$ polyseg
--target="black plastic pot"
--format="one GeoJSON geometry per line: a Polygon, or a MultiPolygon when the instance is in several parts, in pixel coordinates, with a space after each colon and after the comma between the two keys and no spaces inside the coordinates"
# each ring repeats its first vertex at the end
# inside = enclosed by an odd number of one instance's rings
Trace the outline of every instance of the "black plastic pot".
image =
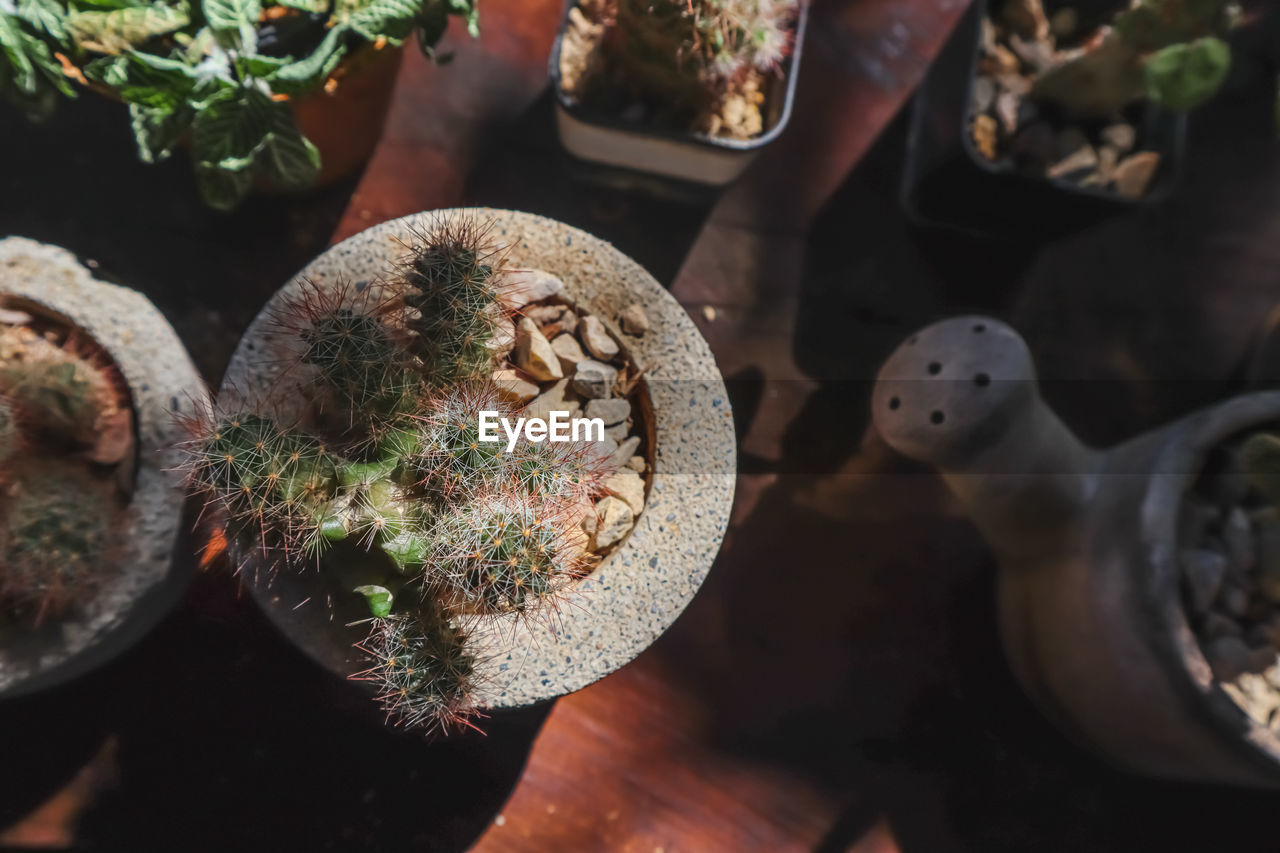
{"type": "Polygon", "coordinates": [[[986,235],[1049,237],[1078,230],[1121,212],[1156,205],[1167,198],[1178,180],[1185,158],[1186,115],[1166,112],[1148,104],[1136,106],[1131,118],[1144,148],[1161,153],[1161,165],[1148,192],[1141,199],[1128,199],[1104,188],[1086,187],[1016,171],[1012,164],[990,163],[974,149],[970,132],[970,112],[980,50],[982,21],[995,2],[975,0],[928,73],[913,102],[900,199],[908,216],[918,224],[942,227],[986,235]]]}
{"type": "Polygon", "coordinates": [[[765,123],[767,131],[749,140],[731,139],[693,132],[673,130],[635,121],[627,121],[619,114],[588,109],[565,93],[561,85],[560,60],[562,43],[571,12],[578,0],[568,0],[562,22],[550,56],[549,71],[556,102],[557,128],[561,142],[571,155],[607,170],[630,170],[693,186],[716,187],[728,184],[740,174],[761,150],[781,135],[790,120],[808,17],[808,1],[801,2],[794,35],[794,49],[782,75],[775,80],[768,96],[765,123]]]}

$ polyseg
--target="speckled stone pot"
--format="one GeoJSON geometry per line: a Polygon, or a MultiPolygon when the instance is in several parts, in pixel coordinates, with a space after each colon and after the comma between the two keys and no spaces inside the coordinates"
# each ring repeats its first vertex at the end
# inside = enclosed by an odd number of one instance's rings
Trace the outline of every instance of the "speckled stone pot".
{"type": "Polygon", "coordinates": [[[70,322],[103,347],[123,374],[131,392],[138,452],[134,486],[122,525],[113,533],[120,538],[114,577],[79,616],[49,622],[34,632],[15,633],[0,640],[0,697],[6,698],[55,685],[90,670],[126,649],[168,611],[183,589],[192,563],[176,558],[183,552],[175,546],[184,535],[182,479],[173,470],[180,460],[176,444],[182,437],[176,414],[190,413],[206,395],[204,384],[175,332],[156,308],[141,293],[95,280],[69,251],[17,237],[0,240],[0,298],[4,305],[70,322]]]}
{"type": "Polygon", "coordinates": [[[1280,786],[1280,736],[1250,719],[1215,680],[1188,623],[1179,591],[1178,519],[1184,498],[1214,447],[1280,419],[1280,391],[1244,395],[1193,414],[1105,451],[1085,447],[1046,405],[1040,395],[1031,355],[1023,339],[1007,325],[986,317],[958,317],[933,325],[908,338],[882,367],[873,393],[872,412],[878,433],[905,456],[935,465],[1000,559],[999,600],[1003,642],[1015,675],[1046,715],[1067,732],[1123,767],[1159,776],[1263,786],[1280,786]]]}
{"type": "MultiPolygon", "coordinates": [[[[729,401],[710,349],[682,308],[645,270],[610,245],[578,229],[534,215],[497,209],[435,211],[383,223],[344,241],[321,255],[280,291],[250,327],[231,360],[224,389],[260,389],[272,382],[279,367],[259,358],[271,308],[306,279],[331,288],[341,280],[368,282],[385,275],[411,239],[411,230],[428,228],[437,217],[475,216],[493,221],[492,238],[507,247],[511,267],[545,269],[564,279],[565,297],[598,316],[644,369],[652,411],[649,415],[652,478],[646,505],[629,537],[587,578],[578,583],[571,603],[556,620],[555,635],[546,627],[482,621],[477,633],[480,659],[477,704],[488,709],[526,705],[575,691],[610,673],[636,657],[669,627],[700,587],[723,539],[733,498],[736,472],[735,436],[729,401]],[[623,307],[641,303],[653,326],[642,338],[624,336],[613,319],[623,307]]],[[[286,634],[317,661],[346,676],[366,666],[354,645],[368,633],[365,626],[347,627],[368,614],[356,596],[333,596],[329,606],[315,576],[280,573],[273,580],[245,573],[256,598],[286,634]]]]}

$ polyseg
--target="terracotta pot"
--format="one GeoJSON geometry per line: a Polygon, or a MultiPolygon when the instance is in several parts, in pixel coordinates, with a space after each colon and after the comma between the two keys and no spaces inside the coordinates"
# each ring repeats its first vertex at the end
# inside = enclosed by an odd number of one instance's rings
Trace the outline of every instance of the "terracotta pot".
{"type": "Polygon", "coordinates": [[[314,185],[325,186],[349,176],[361,168],[371,157],[381,137],[403,55],[403,47],[376,49],[368,45],[339,68],[338,84],[331,93],[321,90],[298,98],[293,105],[294,116],[301,131],[321,152],[321,170],[314,185]]]}
{"type": "Polygon", "coordinates": [[[1145,434],[1107,451],[1085,447],[1041,400],[1029,349],[1013,329],[988,317],[958,317],[931,326],[906,340],[881,369],[871,402],[875,426],[890,445],[907,456],[935,465],[952,491],[961,500],[1000,560],[999,603],[1003,639],[1012,667],[1025,689],[1056,724],[1116,763],[1139,772],[1191,780],[1272,786],[1280,784],[1280,737],[1250,719],[1216,682],[1186,619],[1180,595],[1177,524],[1182,501],[1213,447],[1280,418],[1280,391],[1240,396],[1145,434]]]}

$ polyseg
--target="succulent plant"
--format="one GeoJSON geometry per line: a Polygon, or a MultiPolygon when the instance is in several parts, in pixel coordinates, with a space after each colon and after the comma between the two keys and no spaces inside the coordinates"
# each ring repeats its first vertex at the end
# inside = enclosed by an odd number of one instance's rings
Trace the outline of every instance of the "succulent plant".
{"type": "Polygon", "coordinates": [[[1231,61],[1230,48],[1223,39],[1238,19],[1238,6],[1229,0],[1140,0],[1117,14],[1109,31],[1073,58],[1048,69],[1033,84],[1032,97],[1059,104],[1069,115],[1084,118],[1103,118],[1113,115],[1129,103],[1144,96],[1174,111],[1187,111],[1195,108],[1214,95],[1225,80],[1231,61]]]}
{"type": "Polygon", "coordinates": [[[75,467],[46,462],[40,466],[38,475],[24,476],[16,494],[7,499],[0,528],[0,610],[31,616],[37,623],[47,617],[57,617],[90,599],[101,586],[110,538],[111,508],[96,501],[100,491],[89,486],[85,473],[75,467]]]}
{"type": "Polygon", "coordinates": [[[501,257],[490,245],[484,225],[468,219],[417,233],[387,281],[369,287],[304,285],[273,313],[269,362],[282,367],[281,384],[255,403],[223,412],[208,412],[193,422],[187,465],[191,487],[225,525],[228,540],[244,562],[269,571],[297,571],[313,565],[367,603],[373,627],[364,645],[374,664],[361,678],[378,682],[385,705],[404,722],[446,726],[458,722],[470,706],[474,659],[465,625],[478,616],[535,620],[549,617],[566,585],[584,566],[579,521],[604,476],[606,461],[582,445],[518,443],[513,449],[479,440],[480,411],[515,414],[498,396],[491,375],[502,359],[492,344],[502,326],[513,323],[501,257]],[[342,565],[358,555],[374,555],[378,568],[351,582],[342,565]]]}
{"type": "Polygon", "coordinates": [[[691,123],[701,130],[731,98],[744,98],[754,110],[763,96],[758,87],[758,76],[776,71],[790,51],[799,0],[608,0],[596,16],[609,23],[602,59],[605,72],[587,86],[587,100],[608,97],[603,90],[616,89],[641,99],[674,122],[691,123]]]}
{"type": "Polygon", "coordinates": [[[14,409],[22,413],[22,419],[27,428],[47,432],[49,436],[65,443],[92,444],[100,416],[115,405],[116,393],[104,371],[88,357],[77,352],[74,345],[60,346],[24,328],[6,327],[0,334],[0,393],[6,396],[14,409]]]}
{"type": "Polygon", "coordinates": [[[213,208],[230,209],[241,201],[257,177],[285,187],[307,187],[319,172],[319,153],[297,128],[289,101],[303,94],[340,85],[342,61],[366,46],[376,49],[400,44],[416,30],[421,47],[430,55],[452,16],[464,17],[474,36],[479,18],[474,0],[204,0],[198,3],[181,0],[13,0],[0,4],[0,92],[38,117],[48,116],[59,94],[74,98],[77,84],[106,92],[127,103],[140,157],[145,163],[166,159],[184,138],[188,140],[202,196],[213,208]]]}

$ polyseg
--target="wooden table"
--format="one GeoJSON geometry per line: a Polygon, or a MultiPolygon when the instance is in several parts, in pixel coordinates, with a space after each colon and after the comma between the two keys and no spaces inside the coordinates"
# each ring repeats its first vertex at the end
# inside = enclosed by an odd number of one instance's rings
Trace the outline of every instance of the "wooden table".
{"type": "MultiPolygon", "coordinates": [[[[80,836],[108,845],[149,819],[171,828],[175,850],[209,850],[222,822],[315,821],[337,814],[327,850],[451,849],[476,837],[476,850],[770,851],[1256,849],[1276,804],[1274,797],[1132,779],[1074,747],[1041,720],[1012,682],[995,636],[991,557],[932,475],[893,456],[867,427],[867,385],[879,361],[907,331],[935,317],[974,306],[1009,317],[1030,336],[1054,403],[1092,441],[1109,442],[1230,391],[1255,320],[1279,296],[1280,160],[1261,118],[1268,92],[1246,89],[1196,118],[1191,169],[1177,202],[1044,246],[972,243],[910,228],[894,197],[904,138],[898,111],[963,8],[957,0],[833,0],[816,6],[793,126],[731,190],[702,202],[663,200],[586,183],[556,146],[544,66],[561,8],[558,0],[486,0],[481,40],[450,33],[455,62],[439,68],[408,56],[383,141],[360,180],[300,198],[256,199],[231,219],[194,206],[185,165],[136,166],[112,105],[84,102],[43,128],[9,130],[0,143],[0,229],[66,245],[153,297],[178,328],[208,378],[219,377],[237,337],[270,292],[325,245],[389,217],[442,206],[482,204],[549,214],[602,235],[642,262],[691,310],[730,383],[741,439],[739,494],[726,544],[705,587],[671,631],[636,661],[598,684],[521,717],[497,720],[490,745],[424,753],[363,721],[344,690],[308,670],[219,574],[201,576],[180,611],[120,663],[63,693],[0,711],[1,749],[25,742],[83,759],[58,732],[116,735],[99,767],[118,765],[117,783],[88,810],[80,836]],[[469,779],[467,769],[491,759],[515,792],[469,779]],[[423,790],[450,819],[411,819],[423,790]],[[447,800],[475,784],[485,796],[447,800]],[[387,771],[366,785],[370,763],[387,771]]],[[[62,784],[26,755],[24,777],[0,779],[0,794],[62,784]]],[[[72,792],[97,790],[102,775],[88,774],[72,792]]]]}

